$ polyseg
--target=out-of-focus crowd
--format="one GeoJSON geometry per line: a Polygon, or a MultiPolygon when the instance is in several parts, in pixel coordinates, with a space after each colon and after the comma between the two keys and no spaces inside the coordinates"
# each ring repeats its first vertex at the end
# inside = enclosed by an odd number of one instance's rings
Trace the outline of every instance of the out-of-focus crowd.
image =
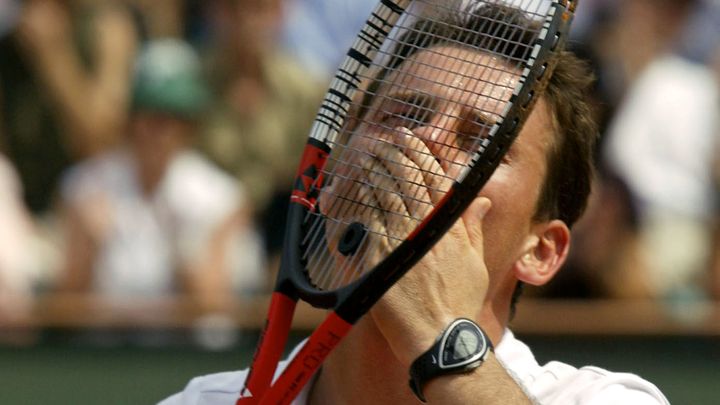
{"type": "MultiPolygon", "coordinates": [[[[28,315],[36,296],[50,292],[90,293],[121,299],[182,294],[212,313],[237,295],[268,292],[278,261],[291,182],[302,147],[328,81],[375,0],[0,0],[0,323],[28,315]]],[[[546,297],[700,299],[720,296],[720,2],[714,0],[583,0],[573,33],[572,47],[594,66],[598,80],[594,96],[601,127],[598,180],[586,217],[576,226],[573,253],[559,280],[535,293],[546,297]]]]}
{"type": "Polygon", "coordinates": [[[595,95],[601,131],[598,152],[598,179],[586,216],[576,228],[570,261],[561,276],[545,293],[554,296],[661,299],[669,303],[720,298],[720,87],[720,2],[713,0],[648,0],[612,1],[583,1],[581,20],[576,32],[576,51],[592,62],[598,78],[595,95]]]}

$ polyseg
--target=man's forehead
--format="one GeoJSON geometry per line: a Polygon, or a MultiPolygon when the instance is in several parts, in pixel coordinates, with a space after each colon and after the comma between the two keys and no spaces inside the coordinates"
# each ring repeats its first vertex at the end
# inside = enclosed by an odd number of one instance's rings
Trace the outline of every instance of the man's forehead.
{"type": "Polygon", "coordinates": [[[490,114],[500,114],[516,86],[520,77],[520,70],[509,65],[502,57],[456,45],[437,45],[417,52],[404,61],[397,69],[388,76],[388,83],[382,87],[380,92],[386,94],[413,91],[443,100],[463,104],[490,114]]]}

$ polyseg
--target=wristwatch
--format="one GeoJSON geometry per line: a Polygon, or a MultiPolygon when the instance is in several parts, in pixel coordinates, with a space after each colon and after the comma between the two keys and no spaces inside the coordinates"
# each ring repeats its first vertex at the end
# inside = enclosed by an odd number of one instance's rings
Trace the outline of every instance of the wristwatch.
{"type": "Polygon", "coordinates": [[[410,388],[422,402],[427,402],[421,390],[428,381],[442,375],[464,373],[475,369],[480,366],[486,358],[489,351],[493,351],[493,346],[486,334],[475,322],[464,318],[459,318],[452,322],[442,333],[430,349],[418,357],[412,364],[410,368],[410,388]]]}

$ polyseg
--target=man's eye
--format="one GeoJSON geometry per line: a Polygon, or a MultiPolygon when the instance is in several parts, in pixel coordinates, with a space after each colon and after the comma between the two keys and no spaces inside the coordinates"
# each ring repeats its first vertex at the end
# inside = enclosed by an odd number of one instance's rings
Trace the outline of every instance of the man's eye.
{"type": "Polygon", "coordinates": [[[461,149],[470,152],[474,152],[479,148],[484,139],[485,139],[489,136],[490,126],[486,124],[480,124],[474,123],[473,125],[461,126],[460,132],[458,131],[456,139],[457,146],[461,149]]]}
{"type": "Polygon", "coordinates": [[[384,125],[390,128],[401,127],[405,127],[411,130],[418,127],[426,125],[429,122],[431,114],[428,110],[416,107],[411,107],[405,110],[383,112],[380,118],[380,122],[384,125]]]}
{"type": "Polygon", "coordinates": [[[473,136],[464,136],[460,134],[457,139],[458,148],[462,149],[462,150],[470,152],[474,151],[478,149],[479,141],[477,137],[473,136]]]}

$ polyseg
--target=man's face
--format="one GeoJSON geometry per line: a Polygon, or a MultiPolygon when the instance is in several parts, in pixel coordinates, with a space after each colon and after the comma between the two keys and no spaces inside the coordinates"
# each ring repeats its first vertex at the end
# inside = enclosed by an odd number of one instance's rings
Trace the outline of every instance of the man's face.
{"type": "MultiPolygon", "coordinates": [[[[350,143],[350,149],[369,151],[372,158],[360,153],[355,166],[365,169],[361,183],[378,183],[383,177],[366,175],[371,170],[385,171],[397,177],[395,162],[406,161],[398,167],[419,167],[421,172],[431,168],[435,175],[417,174],[406,169],[407,176],[415,176],[412,183],[421,183],[429,189],[438,188],[446,191],[472,157],[471,150],[476,138],[485,136],[504,109],[520,76],[518,71],[509,68],[500,58],[459,47],[438,46],[418,52],[409,58],[387,77],[387,83],[380,87],[363,123],[359,124],[350,143]],[[388,152],[382,140],[397,144],[388,152]],[[398,133],[410,135],[398,142],[398,133]],[[408,153],[411,148],[419,152],[408,153]]],[[[493,205],[484,222],[484,256],[492,280],[493,274],[510,268],[527,247],[536,207],[546,170],[546,156],[552,141],[552,127],[545,103],[540,100],[515,142],[480,194],[490,199],[493,205]]],[[[339,194],[369,195],[362,203],[387,208],[393,193],[383,193],[346,181],[334,185],[333,191],[339,194]]],[[[390,232],[403,224],[411,228],[417,224],[404,219],[400,224],[387,217],[379,218],[377,212],[369,214],[343,214],[346,222],[360,221],[377,233],[390,232]]],[[[436,202],[433,193],[413,187],[420,197],[403,201],[408,217],[423,218],[436,202]]],[[[326,212],[331,218],[353,210],[343,209],[336,212],[326,212]]],[[[356,171],[340,172],[351,178],[358,176],[356,171]]],[[[383,191],[396,186],[384,185],[383,191]]]]}

